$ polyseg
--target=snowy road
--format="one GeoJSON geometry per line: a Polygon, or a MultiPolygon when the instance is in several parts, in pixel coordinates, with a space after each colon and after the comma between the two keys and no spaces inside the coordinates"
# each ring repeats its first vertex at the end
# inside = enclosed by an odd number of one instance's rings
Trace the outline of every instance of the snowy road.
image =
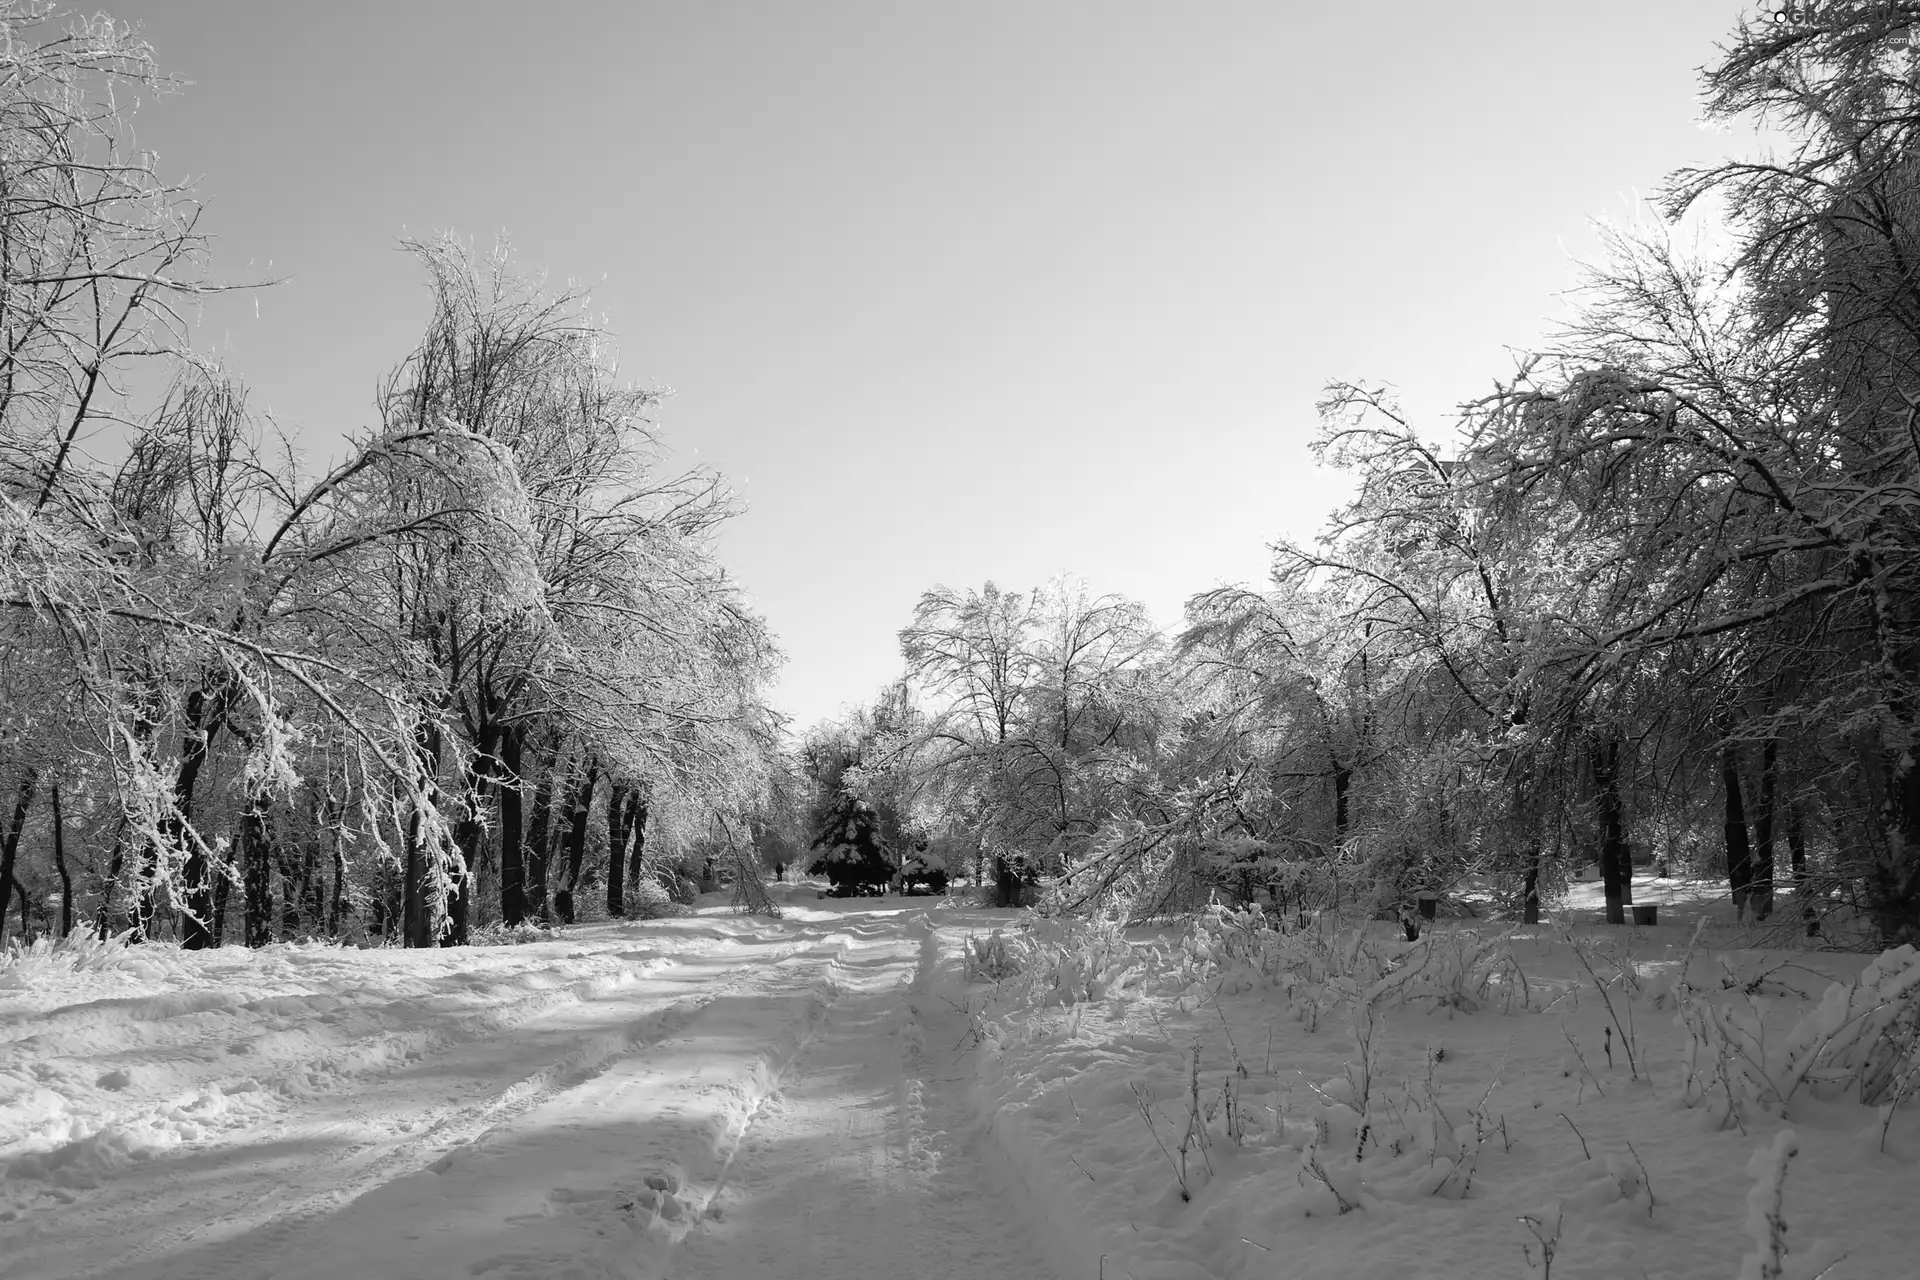
{"type": "Polygon", "coordinates": [[[944,1280],[1041,1280],[1052,1273],[1040,1262],[1044,1245],[991,1172],[983,1141],[962,1096],[954,1054],[965,1034],[966,1020],[941,998],[951,988],[955,948],[935,930],[920,929],[916,938],[892,933],[870,955],[867,972],[853,978],[784,1086],[762,1105],[716,1202],[721,1213],[687,1239],[671,1271],[680,1280],[768,1280],[800,1276],[940,1277],[944,1280]]]}
{"type": "Polygon", "coordinates": [[[947,1001],[959,994],[957,924],[939,930],[896,900],[864,909],[812,901],[809,892],[784,921],[746,921],[724,915],[581,930],[559,944],[432,955],[310,949],[223,958],[224,975],[175,954],[176,970],[148,975],[161,996],[72,999],[0,1023],[1,1043],[45,1085],[10,1094],[16,1121],[34,1098],[64,1125],[14,1131],[0,1197],[0,1278],[99,1276],[124,1280],[361,1277],[763,1278],[859,1274],[1026,1280],[1047,1276],[1044,1233],[1001,1186],[969,1108],[955,1050],[966,1022],[947,1001]]]}

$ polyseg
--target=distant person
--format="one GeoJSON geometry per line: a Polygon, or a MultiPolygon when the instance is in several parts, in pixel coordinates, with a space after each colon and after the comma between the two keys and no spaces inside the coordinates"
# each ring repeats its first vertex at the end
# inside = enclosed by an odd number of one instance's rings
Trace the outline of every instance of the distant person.
{"type": "Polygon", "coordinates": [[[775,865],[776,881],[784,881],[784,862],[777,861],[775,865]]]}

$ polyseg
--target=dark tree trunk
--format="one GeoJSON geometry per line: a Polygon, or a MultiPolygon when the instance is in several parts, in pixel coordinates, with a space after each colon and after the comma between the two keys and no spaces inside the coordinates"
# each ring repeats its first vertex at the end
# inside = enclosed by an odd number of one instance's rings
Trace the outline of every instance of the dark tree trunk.
{"type": "MultiPolygon", "coordinates": [[[[404,871],[402,887],[402,927],[403,945],[412,948],[425,948],[435,945],[436,919],[442,904],[434,900],[440,895],[440,877],[430,870],[430,863],[437,854],[424,848],[423,815],[414,807],[404,822],[404,871]]],[[[415,752],[423,775],[422,788],[427,794],[419,803],[430,803],[441,751],[440,729],[425,719],[416,733],[415,752]]]]}
{"type": "Polygon", "coordinates": [[[324,843],[321,806],[318,798],[310,789],[306,794],[306,825],[298,846],[298,855],[283,866],[283,876],[290,873],[294,879],[283,884],[282,915],[282,939],[302,934],[312,937],[324,933],[324,876],[321,869],[324,857],[324,843]]]}
{"type": "Polygon", "coordinates": [[[541,769],[532,804],[532,817],[525,844],[527,905],[530,913],[536,915],[544,923],[550,923],[552,918],[548,887],[548,872],[554,827],[553,814],[557,763],[549,759],[541,769]]]}
{"type": "Polygon", "coordinates": [[[1763,745],[1758,808],[1754,824],[1755,845],[1748,898],[1755,921],[1768,920],[1772,910],[1775,866],[1775,831],[1778,741],[1769,738],[1763,745]]]}
{"type": "Polygon", "coordinates": [[[53,825],[52,832],[52,848],[56,871],[61,883],[61,901],[60,936],[64,938],[70,934],[74,928],[72,879],[65,855],[63,810],[59,786],[56,782],[50,789],[53,825]]]}
{"type": "Polygon", "coordinates": [[[523,854],[524,826],[524,785],[522,773],[524,730],[510,726],[503,733],[501,743],[503,775],[498,795],[500,838],[500,902],[502,923],[509,927],[521,925],[527,917],[527,877],[523,854]]]}
{"type": "Polygon", "coordinates": [[[116,830],[116,836],[109,859],[108,869],[101,882],[99,894],[100,901],[96,914],[95,930],[102,940],[110,935],[113,892],[124,869],[125,835],[126,821],[123,814],[116,830]]]}
{"type": "Polygon", "coordinates": [[[439,939],[441,946],[461,946],[469,943],[470,910],[474,882],[482,852],[484,829],[480,816],[482,805],[488,802],[489,781],[484,774],[468,773],[463,811],[453,828],[454,844],[460,855],[461,865],[447,900],[448,914],[447,924],[439,939]]]}
{"type": "Polygon", "coordinates": [[[1352,769],[1336,757],[1333,761],[1332,774],[1334,797],[1334,811],[1333,844],[1336,857],[1346,848],[1350,823],[1350,801],[1352,769]]]}
{"type": "Polygon", "coordinates": [[[433,913],[431,908],[427,869],[428,855],[422,844],[423,834],[421,817],[416,811],[408,814],[405,825],[403,873],[401,887],[401,923],[402,945],[409,948],[425,948],[433,945],[433,913]]]}
{"type": "Polygon", "coordinates": [[[996,853],[993,860],[996,883],[996,906],[1012,908],[1020,906],[1021,886],[1020,876],[1003,854],[996,853]]]}
{"type": "Polygon", "coordinates": [[[611,787],[607,808],[608,848],[607,895],[606,900],[609,917],[615,919],[626,918],[626,905],[624,896],[626,847],[631,817],[627,806],[632,790],[625,783],[614,783],[611,787]]]}
{"type": "Polygon", "coordinates": [[[637,788],[622,784],[610,794],[608,815],[609,837],[608,901],[610,915],[625,919],[628,913],[625,898],[626,887],[637,880],[640,854],[645,838],[639,827],[644,821],[646,811],[637,788]]]}
{"type": "MultiPolygon", "coordinates": [[[[213,908],[211,930],[211,946],[216,947],[223,945],[227,915],[233,881],[233,863],[229,860],[216,867],[213,885],[213,908]]],[[[236,847],[230,844],[230,849],[236,847]]]]}
{"type": "Polygon", "coordinates": [[[1788,803],[1785,814],[1787,846],[1789,850],[1795,898],[1804,924],[1806,936],[1815,938],[1820,932],[1817,912],[1814,906],[1807,874],[1806,845],[1801,810],[1797,803],[1788,803]]]}
{"type": "Polygon", "coordinates": [[[129,942],[143,942],[149,940],[154,912],[153,892],[157,871],[159,849],[150,841],[146,841],[140,854],[140,868],[136,876],[137,891],[134,900],[129,942]]]}
{"type": "Polygon", "coordinates": [[[284,942],[297,938],[300,930],[300,902],[301,884],[297,862],[300,855],[297,849],[288,847],[276,829],[276,838],[272,844],[273,864],[269,879],[267,900],[270,920],[277,917],[275,928],[278,940],[284,942]],[[277,879],[277,894],[274,883],[277,879]]]}
{"type": "Polygon", "coordinates": [[[1541,906],[1539,883],[1542,867],[1541,848],[1536,844],[1528,850],[1523,887],[1523,924],[1540,924],[1541,906]]]}
{"type": "MultiPolygon", "coordinates": [[[[141,872],[134,877],[132,900],[128,911],[127,938],[130,943],[146,941],[146,925],[151,912],[152,871],[155,854],[150,842],[142,841],[142,849],[135,855],[141,862],[141,872]]],[[[150,753],[159,722],[160,692],[150,680],[132,710],[132,736],[139,750],[150,753]]],[[[125,845],[128,824],[123,813],[110,863],[110,880],[107,892],[103,893],[101,915],[103,937],[106,933],[112,886],[117,885],[123,874],[127,853],[125,845]]]]}
{"type": "Polygon", "coordinates": [[[1605,904],[1605,922],[1613,924],[1625,924],[1625,905],[1630,899],[1630,860],[1624,832],[1624,813],[1618,778],[1620,747],[1617,735],[1593,744],[1591,758],[1599,805],[1600,866],[1605,904]]]}
{"type": "Polygon", "coordinates": [[[326,849],[322,810],[317,803],[313,807],[310,834],[305,846],[306,855],[302,875],[302,915],[308,933],[318,936],[326,934],[326,869],[329,864],[326,849]]]}
{"type": "Polygon", "coordinates": [[[0,836],[0,937],[4,936],[6,907],[15,885],[15,868],[18,845],[24,828],[37,782],[38,770],[29,766],[21,776],[17,789],[13,811],[4,834],[0,836]]]}
{"type": "Polygon", "coordinates": [[[303,926],[303,908],[311,879],[312,843],[310,837],[293,846],[281,841],[277,843],[275,860],[280,882],[278,905],[280,941],[290,941],[300,936],[303,926]]]}
{"type": "Polygon", "coordinates": [[[393,935],[400,895],[394,876],[394,868],[384,860],[377,869],[377,891],[372,904],[374,930],[384,939],[390,939],[393,935]]]}
{"type": "MultiPolygon", "coordinates": [[[[1880,928],[1882,945],[1889,948],[1920,942],[1920,764],[1911,750],[1903,747],[1883,753],[1887,758],[1887,788],[1882,806],[1883,838],[1876,842],[1868,890],[1872,911],[1880,928]]],[[[1896,716],[1904,723],[1912,723],[1902,707],[1894,707],[1896,716]]]]}
{"type": "Polygon", "coordinates": [[[407,816],[406,823],[401,915],[402,945],[411,948],[423,948],[431,945],[431,923],[427,901],[426,876],[426,859],[421,844],[420,821],[418,813],[407,816]]]}
{"type": "Polygon", "coordinates": [[[563,924],[575,923],[574,895],[580,881],[588,831],[591,805],[599,774],[597,762],[590,754],[585,759],[579,780],[573,790],[563,846],[565,858],[562,887],[555,893],[555,912],[563,924]]]}
{"type": "Polygon", "coordinates": [[[267,946],[272,940],[273,907],[271,889],[271,875],[274,851],[265,795],[249,791],[240,824],[241,870],[243,889],[243,942],[248,948],[267,946]]]}
{"type": "Polygon", "coordinates": [[[646,837],[645,828],[649,813],[648,803],[637,791],[632,799],[629,825],[632,837],[626,879],[629,886],[637,885],[643,873],[646,837]]]}
{"type": "Polygon", "coordinates": [[[332,881],[326,913],[328,935],[338,937],[345,901],[345,892],[347,873],[345,849],[339,828],[345,812],[329,798],[325,807],[327,828],[329,832],[332,854],[332,881]]]}
{"type": "Polygon", "coordinates": [[[215,944],[209,928],[212,903],[211,873],[205,849],[188,831],[193,819],[198,776],[208,759],[212,743],[225,723],[226,699],[223,689],[210,691],[204,685],[190,691],[183,708],[183,731],[181,757],[173,785],[173,813],[166,814],[160,826],[167,843],[185,852],[183,872],[185,908],[181,924],[182,949],[203,949],[215,944]]]}
{"type": "Polygon", "coordinates": [[[491,802],[500,782],[500,766],[495,754],[500,748],[500,730],[484,725],[479,732],[474,755],[465,779],[465,809],[454,829],[455,842],[463,864],[448,900],[449,918],[448,927],[441,940],[444,946],[468,945],[476,876],[484,853],[485,830],[480,815],[491,802]]]}
{"type": "MultiPolygon", "coordinates": [[[[482,849],[484,829],[476,810],[469,809],[454,825],[454,843],[461,856],[461,865],[455,872],[446,901],[447,917],[439,938],[440,946],[463,946],[469,944],[472,889],[482,849]]],[[[475,806],[479,803],[478,796],[470,796],[468,803],[475,806]]]]}
{"type": "Polygon", "coordinates": [[[479,806],[483,803],[482,794],[485,784],[481,778],[469,773],[466,782],[461,814],[453,825],[452,836],[454,848],[459,853],[459,865],[452,873],[453,878],[446,899],[446,919],[438,938],[440,946],[468,945],[469,938],[469,910],[475,873],[478,865],[484,832],[479,806]]]}
{"type": "Polygon", "coordinates": [[[1721,766],[1725,809],[1723,827],[1726,850],[1727,872],[1737,919],[1744,918],[1752,877],[1752,860],[1737,758],[1734,747],[1723,748],[1721,766]]]}

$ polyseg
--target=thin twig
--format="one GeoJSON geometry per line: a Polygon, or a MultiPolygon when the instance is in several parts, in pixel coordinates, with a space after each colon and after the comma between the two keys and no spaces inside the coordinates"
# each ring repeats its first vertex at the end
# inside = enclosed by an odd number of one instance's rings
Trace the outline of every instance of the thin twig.
{"type": "Polygon", "coordinates": [[[1639,1166],[1642,1176],[1642,1182],[1646,1189],[1649,1199],[1648,1212],[1650,1220],[1653,1216],[1656,1201],[1651,1186],[1650,1175],[1644,1162],[1639,1156],[1629,1139],[1625,1144],[1639,1166]]]}
{"type": "Polygon", "coordinates": [[[1592,1157],[1583,1136],[1571,1119],[1565,1112],[1561,1112],[1557,1115],[1569,1125],[1579,1140],[1583,1151],[1583,1156],[1591,1162],[1592,1157]]]}
{"type": "Polygon", "coordinates": [[[1190,1200],[1191,1196],[1187,1189],[1184,1173],[1179,1162],[1161,1139],[1153,1122],[1148,1101],[1137,1083],[1131,1086],[1141,1113],[1158,1145],[1168,1159],[1175,1172],[1183,1200],[1190,1200]]]}
{"type": "Polygon", "coordinates": [[[1224,1032],[1234,1064],[1242,1078],[1248,1077],[1249,1073],[1242,1063],[1238,1054],[1236,1043],[1219,1002],[1217,989],[1208,989],[1208,996],[1222,1024],[1224,1032]]]}
{"type": "MultiPolygon", "coordinates": [[[[1576,961],[1588,974],[1601,998],[1615,1029],[1619,1031],[1629,1062],[1631,1075],[1638,1080],[1637,1064],[1632,1037],[1627,1025],[1623,1023],[1611,999],[1607,983],[1599,978],[1585,950],[1569,929],[1567,936],[1570,948],[1576,961]]],[[[1623,999],[1631,1010],[1631,993],[1623,990],[1623,999]]],[[[1615,961],[1616,969],[1621,969],[1620,961],[1615,961]]]]}
{"type": "Polygon", "coordinates": [[[1595,1086],[1597,1091],[1601,1096],[1605,1096],[1604,1090],[1588,1066],[1576,1041],[1571,1035],[1563,1021],[1562,1026],[1563,1034],[1574,1051],[1580,1066],[1586,1076],[1595,1086]]]}

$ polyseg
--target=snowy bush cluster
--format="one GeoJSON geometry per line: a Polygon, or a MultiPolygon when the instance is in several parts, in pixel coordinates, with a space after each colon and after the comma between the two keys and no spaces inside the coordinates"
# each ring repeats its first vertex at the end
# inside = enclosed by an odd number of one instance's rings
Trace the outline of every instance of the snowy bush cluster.
{"type": "Polygon", "coordinates": [[[1402,1006],[1472,1012],[1495,1003],[1505,1012],[1528,1005],[1530,992],[1504,934],[1434,929],[1412,944],[1371,937],[1365,926],[1282,930],[1260,911],[1214,908],[1195,917],[1175,939],[1158,934],[1134,941],[1113,921],[1039,919],[1019,938],[997,929],[986,938],[970,937],[966,962],[968,979],[1002,983],[1018,978],[1006,994],[1016,1003],[1041,1007],[1166,994],[1190,1008],[1211,995],[1234,995],[1262,989],[1277,992],[1298,1018],[1312,1026],[1338,1007],[1358,1005],[1380,1010],[1402,1006]]]}
{"type": "Polygon", "coordinates": [[[1262,988],[1280,991],[1296,1015],[1309,1022],[1342,1005],[1361,1004],[1374,1008],[1408,1006],[1473,1012],[1497,1000],[1505,1011],[1529,1002],[1527,985],[1504,934],[1447,929],[1429,931],[1411,944],[1372,936],[1364,925],[1342,927],[1327,917],[1309,929],[1283,930],[1259,910],[1214,910],[1195,919],[1181,943],[1191,981],[1213,981],[1225,995],[1262,988]]]}
{"type": "Polygon", "coordinates": [[[686,914],[686,905],[675,897],[654,876],[642,875],[628,890],[628,909],[632,918],[646,920],[686,914]]]}
{"type": "Polygon", "coordinates": [[[1817,1098],[1849,1097],[1865,1105],[1882,1107],[1887,1118],[1920,1084],[1920,954],[1910,945],[1885,952],[1867,966],[1856,981],[1831,983],[1817,1006],[1803,1013],[1785,1035],[1771,1036],[1766,1025],[1768,1001],[1740,986],[1724,1004],[1681,983],[1674,987],[1683,1039],[1684,1098],[1690,1105],[1705,1106],[1725,1126],[1756,1115],[1783,1116],[1795,1095],[1804,1087],[1817,1098]]]}
{"type": "Polygon", "coordinates": [[[549,941],[561,935],[559,930],[544,926],[538,921],[523,921],[512,926],[495,920],[472,929],[469,944],[479,946],[512,946],[549,941]]]}
{"type": "Polygon", "coordinates": [[[1027,948],[1017,939],[1011,938],[1002,930],[996,929],[986,936],[968,935],[964,962],[967,981],[1000,982],[1014,977],[1023,971],[1027,948]]]}
{"type": "Polygon", "coordinates": [[[44,935],[24,945],[17,940],[10,940],[0,955],[0,988],[25,985],[35,975],[55,969],[63,969],[81,972],[115,967],[128,956],[126,933],[104,936],[86,931],[76,931],[64,937],[44,935]]]}

